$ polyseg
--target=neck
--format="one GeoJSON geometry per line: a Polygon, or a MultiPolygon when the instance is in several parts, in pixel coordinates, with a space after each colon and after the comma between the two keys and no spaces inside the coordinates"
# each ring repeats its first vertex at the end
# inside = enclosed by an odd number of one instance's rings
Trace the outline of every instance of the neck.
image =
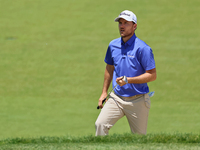
{"type": "Polygon", "coordinates": [[[122,37],[123,42],[126,43],[134,34],[134,33],[127,36],[122,37]]]}

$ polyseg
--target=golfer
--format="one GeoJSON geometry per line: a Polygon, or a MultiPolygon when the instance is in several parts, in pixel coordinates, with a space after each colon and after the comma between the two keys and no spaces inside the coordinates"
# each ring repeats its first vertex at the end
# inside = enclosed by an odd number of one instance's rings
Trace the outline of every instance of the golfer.
{"type": "Polygon", "coordinates": [[[109,130],[118,120],[124,116],[126,116],[130,126],[132,133],[142,134],[146,134],[147,130],[147,125],[148,117],[150,106],[150,99],[148,95],[149,89],[147,83],[156,80],[156,71],[154,57],[152,50],[146,43],[141,40],[135,35],[135,31],[137,28],[137,18],[135,14],[131,11],[125,10],[115,19],[115,22],[118,22],[119,30],[121,37],[113,40],[109,44],[105,58],[106,67],[104,77],[104,81],[102,93],[99,99],[98,105],[102,109],[95,123],[96,131],[96,136],[101,135],[108,135],[109,130]],[[118,85],[110,95],[105,105],[103,107],[102,101],[107,95],[108,90],[111,80],[113,87],[118,84],[118,85]],[[127,76],[127,80],[123,80],[123,76],[127,76]]]}

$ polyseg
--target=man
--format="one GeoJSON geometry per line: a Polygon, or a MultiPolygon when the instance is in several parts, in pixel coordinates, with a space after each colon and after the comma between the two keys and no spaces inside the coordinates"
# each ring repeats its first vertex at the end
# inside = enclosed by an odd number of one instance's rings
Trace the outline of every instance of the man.
{"type": "Polygon", "coordinates": [[[102,93],[99,99],[98,105],[102,109],[95,123],[96,131],[96,136],[101,135],[108,135],[108,131],[118,120],[124,116],[126,116],[130,126],[132,133],[146,134],[148,117],[150,106],[150,99],[148,95],[149,89],[147,83],[156,80],[156,71],[154,57],[151,48],[143,41],[136,37],[135,32],[137,25],[137,18],[135,14],[131,11],[125,10],[114,20],[119,23],[119,30],[121,37],[110,42],[107,51],[105,58],[105,62],[107,63],[104,76],[104,81],[102,93]],[[113,87],[117,84],[119,84],[110,95],[109,99],[103,107],[102,100],[107,96],[107,91],[112,80],[113,87]],[[123,76],[127,76],[127,80],[123,80],[123,76]]]}

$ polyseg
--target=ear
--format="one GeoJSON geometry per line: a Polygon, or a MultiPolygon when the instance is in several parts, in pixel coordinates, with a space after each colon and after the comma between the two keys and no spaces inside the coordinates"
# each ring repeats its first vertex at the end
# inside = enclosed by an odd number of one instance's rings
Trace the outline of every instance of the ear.
{"type": "Polygon", "coordinates": [[[135,22],[134,27],[134,32],[137,28],[137,24],[135,22]]]}

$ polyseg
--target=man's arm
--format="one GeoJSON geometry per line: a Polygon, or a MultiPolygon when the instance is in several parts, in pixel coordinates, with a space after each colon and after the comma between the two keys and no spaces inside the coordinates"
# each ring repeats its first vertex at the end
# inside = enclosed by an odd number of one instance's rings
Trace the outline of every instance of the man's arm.
{"type": "MultiPolygon", "coordinates": [[[[157,75],[156,72],[156,68],[152,69],[147,71],[143,74],[139,76],[133,77],[127,77],[128,84],[129,83],[136,84],[140,84],[150,82],[156,80],[157,75]]],[[[121,86],[125,85],[126,83],[123,79],[122,81],[122,77],[120,77],[116,79],[116,82],[121,86]]]]}
{"type": "Polygon", "coordinates": [[[102,93],[99,99],[98,105],[100,108],[104,108],[103,107],[102,103],[103,99],[107,97],[107,92],[109,87],[112,80],[114,68],[114,66],[112,65],[107,64],[106,67],[104,77],[104,81],[102,93]]]}

